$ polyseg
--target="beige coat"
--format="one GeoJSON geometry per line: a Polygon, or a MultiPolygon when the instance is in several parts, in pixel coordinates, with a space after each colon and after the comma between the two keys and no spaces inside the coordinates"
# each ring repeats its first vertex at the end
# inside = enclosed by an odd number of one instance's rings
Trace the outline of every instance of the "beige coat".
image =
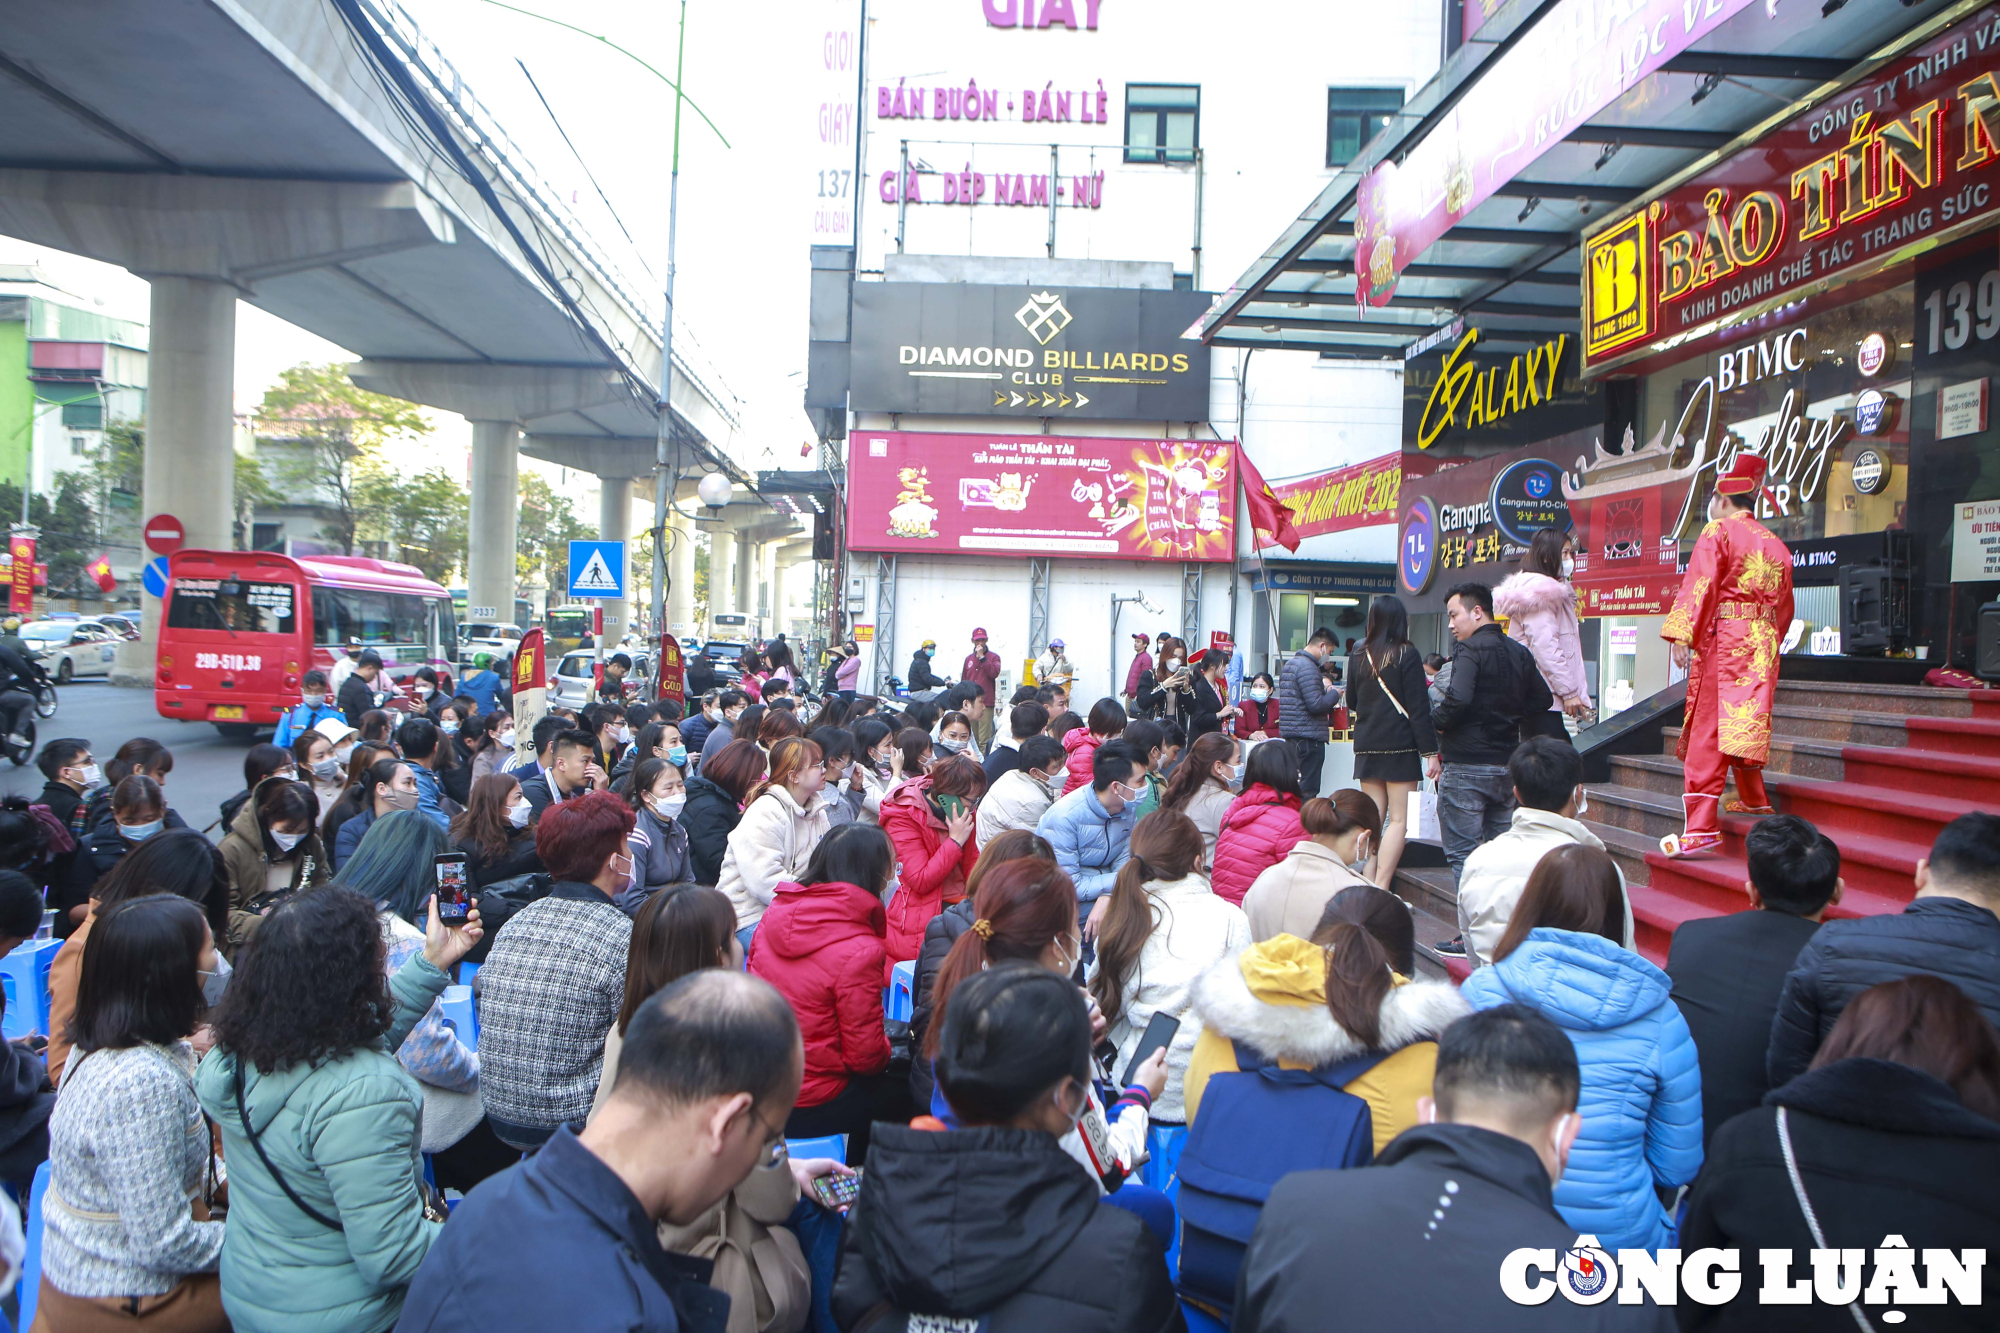
{"type": "Polygon", "coordinates": [[[1211,778],[1204,781],[1188,801],[1183,811],[1202,833],[1205,845],[1204,864],[1212,866],[1222,821],[1238,793],[1220,785],[1211,778]]]}
{"type": "Polygon", "coordinates": [[[1242,905],[1249,919],[1253,940],[1260,942],[1282,933],[1310,941],[1329,900],[1344,888],[1370,883],[1340,862],[1336,853],[1310,838],[1298,842],[1285,858],[1262,872],[1245,895],[1242,905]]]}

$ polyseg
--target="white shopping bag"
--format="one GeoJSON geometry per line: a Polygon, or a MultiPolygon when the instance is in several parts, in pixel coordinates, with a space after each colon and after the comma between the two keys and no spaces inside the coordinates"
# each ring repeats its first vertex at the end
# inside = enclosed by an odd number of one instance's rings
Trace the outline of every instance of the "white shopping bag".
{"type": "Polygon", "coordinates": [[[1419,790],[1410,792],[1407,797],[1406,838],[1415,841],[1442,842],[1437,807],[1438,797],[1435,784],[1426,778],[1419,790]]]}

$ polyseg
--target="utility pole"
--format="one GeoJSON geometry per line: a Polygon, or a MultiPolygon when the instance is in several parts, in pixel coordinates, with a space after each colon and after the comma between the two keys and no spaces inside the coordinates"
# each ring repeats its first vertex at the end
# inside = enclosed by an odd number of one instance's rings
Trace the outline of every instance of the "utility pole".
{"type": "Polygon", "coordinates": [[[671,399],[678,186],[682,92],[684,68],[686,0],[681,0],[676,70],[670,184],[669,230],[656,449],[651,608],[655,646],[651,654],[655,694],[660,676],[662,654],[658,651],[657,636],[667,632],[667,571],[666,548],[669,538],[668,513],[678,479],[672,468],[673,434],[671,399]]]}

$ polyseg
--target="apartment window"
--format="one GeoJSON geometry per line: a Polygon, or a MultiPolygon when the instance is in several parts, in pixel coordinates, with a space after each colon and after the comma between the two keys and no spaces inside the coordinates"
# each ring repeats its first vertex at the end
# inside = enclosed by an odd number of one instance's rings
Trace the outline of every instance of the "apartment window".
{"type": "Polygon", "coordinates": [[[1390,88],[1331,88],[1328,92],[1326,167],[1333,168],[1344,166],[1358,155],[1365,144],[1387,125],[1393,114],[1401,108],[1405,100],[1403,90],[1390,88]]]}
{"type": "Polygon", "coordinates": [[[69,439],[72,457],[83,457],[89,453],[89,438],[82,435],[71,435],[69,439]]]}
{"type": "Polygon", "coordinates": [[[1193,85],[1151,85],[1127,84],[1125,162],[1192,163],[1199,144],[1200,87],[1193,85]]]}

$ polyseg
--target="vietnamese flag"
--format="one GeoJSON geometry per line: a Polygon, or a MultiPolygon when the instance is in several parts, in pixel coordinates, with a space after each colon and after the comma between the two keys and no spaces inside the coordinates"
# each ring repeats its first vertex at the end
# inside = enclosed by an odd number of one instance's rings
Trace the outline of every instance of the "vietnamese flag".
{"type": "Polygon", "coordinates": [[[1294,554],[1297,550],[1301,540],[1294,527],[1292,510],[1277,498],[1243,449],[1239,445],[1238,452],[1243,489],[1251,523],[1255,531],[1269,537],[1267,542],[1258,542],[1259,547],[1278,544],[1294,554]]]}
{"type": "Polygon", "coordinates": [[[110,593],[116,588],[116,582],[107,553],[101,555],[86,567],[87,572],[96,582],[103,592],[110,593]]]}

